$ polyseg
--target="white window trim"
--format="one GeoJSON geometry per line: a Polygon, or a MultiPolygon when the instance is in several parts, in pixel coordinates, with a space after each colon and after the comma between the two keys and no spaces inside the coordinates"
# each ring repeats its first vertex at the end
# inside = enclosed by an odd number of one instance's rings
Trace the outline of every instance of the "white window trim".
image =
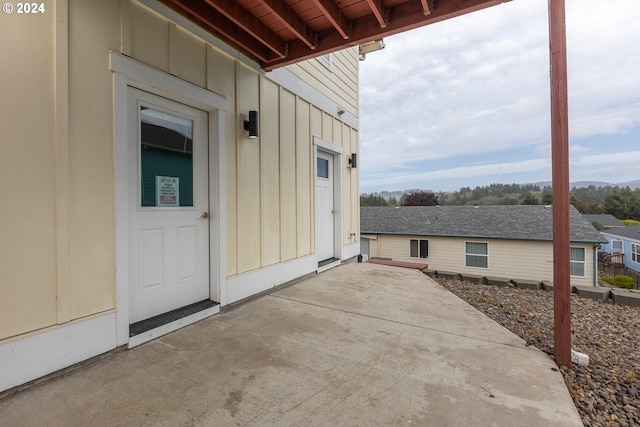
{"type": "Polygon", "coordinates": [[[570,277],[579,277],[583,278],[586,277],[586,249],[581,247],[571,247],[570,250],[573,249],[580,249],[583,251],[584,255],[584,260],[580,261],[581,260],[574,260],[570,258],[570,264],[577,264],[579,263],[583,265],[583,274],[581,275],[575,275],[571,274],[570,277]]]}
{"type": "Polygon", "coordinates": [[[636,243],[631,243],[631,260],[632,262],[640,264],[640,244],[636,243]]]}
{"type": "Polygon", "coordinates": [[[488,257],[489,259],[488,246],[488,242],[464,241],[464,264],[465,268],[479,269],[483,270],[487,270],[489,268],[488,257]],[[467,255],[479,256],[483,256],[486,257],[487,262],[486,263],[486,267],[479,267],[467,265],[467,255]],[[467,243],[478,243],[485,244],[487,248],[487,254],[482,254],[468,253],[467,250],[467,243]]]}
{"type": "Polygon", "coordinates": [[[610,243],[611,243],[611,251],[617,253],[615,250],[614,246],[614,242],[618,242],[620,247],[619,253],[623,253],[624,252],[624,248],[623,241],[619,239],[612,239],[610,243]]]}
{"type": "Polygon", "coordinates": [[[409,246],[409,258],[416,259],[428,259],[429,246],[428,239],[411,238],[409,241],[410,245],[409,246]],[[417,240],[418,244],[418,256],[416,257],[412,256],[411,253],[411,242],[412,242],[417,240]],[[420,242],[421,242],[423,241],[427,242],[427,256],[423,257],[421,255],[420,246],[420,242]]]}
{"type": "Polygon", "coordinates": [[[331,72],[333,72],[333,56],[332,52],[327,54],[321,55],[316,57],[317,60],[325,67],[331,72]]]}

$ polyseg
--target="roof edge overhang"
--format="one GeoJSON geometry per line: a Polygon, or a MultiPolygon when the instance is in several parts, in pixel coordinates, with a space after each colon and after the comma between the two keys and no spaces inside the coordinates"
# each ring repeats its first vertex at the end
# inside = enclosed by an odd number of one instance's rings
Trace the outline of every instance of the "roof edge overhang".
{"type": "MultiPolygon", "coordinates": [[[[360,230],[360,236],[367,234],[372,235],[383,235],[404,236],[413,237],[411,236],[422,237],[431,237],[454,238],[479,239],[494,240],[512,240],[525,241],[548,242],[553,242],[553,238],[529,238],[515,237],[499,236],[477,235],[438,234],[422,233],[383,232],[378,232],[364,231],[360,230]]],[[[572,239],[570,243],[593,244],[607,243],[606,239],[601,241],[592,240],[572,239]]]]}
{"type": "MultiPolygon", "coordinates": [[[[245,54],[259,63],[262,69],[269,71],[315,57],[372,41],[511,1],[506,0],[413,0],[398,2],[388,8],[379,0],[369,0],[365,3],[354,0],[343,0],[339,5],[332,0],[300,0],[301,4],[308,1],[308,8],[318,8],[318,16],[305,17],[303,13],[298,13],[284,2],[275,2],[271,0],[257,0],[245,6],[237,0],[157,0],[159,2],[245,54]],[[349,20],[341,11],[357,4],[365,5],[360,16],[349,20]],[[313,20],[325,20],[332,25],[317,32],[313,30],[313,20]],[[284,36],[276,29],[285,26],[294,38],[284,36]],[[254,16],[250,4],[266,13],[262,16],[254,16]]],[[[297,5],[296,10],[305,8],[297,5]]]]}

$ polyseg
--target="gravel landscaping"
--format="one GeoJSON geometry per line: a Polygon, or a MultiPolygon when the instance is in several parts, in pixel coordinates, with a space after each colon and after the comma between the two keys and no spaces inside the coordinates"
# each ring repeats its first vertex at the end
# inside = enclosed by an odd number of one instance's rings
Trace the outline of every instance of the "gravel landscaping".
{"type": "MultiPolygon", "coordinates": [[[[640,426],[640,308],[626,306],[584,298],[572,294],[572,346],[574,350],[588,354],[590,361],[589,366],[585,367],[575,365],[571,368],[560,368],[567,386],[585,426],[640,426]]],[[[492,286],[455,280],[434,279],[447,289],[519,336],[527,342],[548,354],[553,355],[553,292],[492,286]]]]}

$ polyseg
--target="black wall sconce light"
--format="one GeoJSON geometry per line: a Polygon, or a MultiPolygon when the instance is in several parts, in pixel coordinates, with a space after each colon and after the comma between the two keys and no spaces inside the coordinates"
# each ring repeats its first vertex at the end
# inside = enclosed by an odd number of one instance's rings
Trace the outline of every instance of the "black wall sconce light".
{"type": "Polygon", "coordinates": [[[357,164],[357,153],[353,153],[349,156],[348,160],[348,164],[350,168],[356,168],[357,164]]]}
{"type": "Polygon", "coordinates": [[[248,120],[244,120],[244,130],[248,132],[249,139],[254,139],[258,138],[259,134],[259,120],[258,111],[250,110],[248,113],[248,120]]]}

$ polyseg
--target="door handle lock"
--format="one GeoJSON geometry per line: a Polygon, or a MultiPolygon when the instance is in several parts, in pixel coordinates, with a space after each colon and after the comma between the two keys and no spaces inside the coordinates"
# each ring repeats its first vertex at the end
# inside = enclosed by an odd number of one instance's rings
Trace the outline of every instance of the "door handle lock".
{"type": "Polygon", "coordinates": [[[200,217],[202,219],[207,219],[209,216],[208,212],[203,212],[200,217]]]}

